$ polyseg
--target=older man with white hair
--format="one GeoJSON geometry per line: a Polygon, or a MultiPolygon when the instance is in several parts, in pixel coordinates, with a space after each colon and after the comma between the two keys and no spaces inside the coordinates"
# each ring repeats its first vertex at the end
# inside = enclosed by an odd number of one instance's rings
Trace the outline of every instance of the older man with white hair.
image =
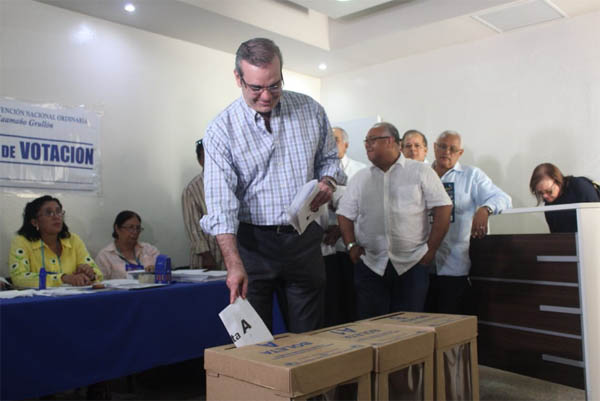
{"type": "Polygon", "coordinates": [[[436,273],[430,279],[430,290],[428,298],[428,309],[437,313],[468,313],[468,298],[471,286],[469,278],[471,263],[469,256],[470,238],[483,238],[488,232],[488,217],[511,207],[511,197],[496,186],[480,168],[460,164],[459,160],[464,151],[460,134],[454,131],[443,131],[434,144],[435,160],[432,167],[441,179],[453,202],[450,228],[435,256],[436,273]]]}

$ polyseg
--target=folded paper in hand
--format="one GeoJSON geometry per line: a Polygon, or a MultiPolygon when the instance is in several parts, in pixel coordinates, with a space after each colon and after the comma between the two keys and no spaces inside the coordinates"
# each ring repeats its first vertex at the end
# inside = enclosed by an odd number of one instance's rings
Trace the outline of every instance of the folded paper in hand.
{"type": "Polygon", "coordinates": [[[236,347],[239,347],[274,340],[272,335],[256,311],[246,299],[238,297],[234,303],[226,307],[219,315],[229,334],[236,347]]]}
{"type": "Polygon", "coordinates": [[[316,212],[311,211],[310,205],[312,201],[317,195],[319,191],[318,181],[314,179],[304,185],[297,193],[287,211],[290,223],[296,230],[300,234],[302,234],[308,225],[323,214],[327,212],[327,204],[322,204],[316,212]]]}

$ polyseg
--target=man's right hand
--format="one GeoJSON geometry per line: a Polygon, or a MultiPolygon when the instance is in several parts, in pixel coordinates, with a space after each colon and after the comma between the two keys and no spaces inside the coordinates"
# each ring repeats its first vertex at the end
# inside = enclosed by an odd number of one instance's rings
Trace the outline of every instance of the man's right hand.
{"type": "Polygon", "coordinates": [[[241,265],[239,266],[228,267],[226,283],[230,291],[230,303],[233,304],[237,298],[241,296],[244,300],[246,297],[248,285],[248,277],[244,267],[241,265]]]}
{"type": "Polygon", "coordinates": [[[238,251],[236,236],[232,234],[218,234],[216,237],[224,259],[227,270],[227,276],[226,283],[230,291],[230,303],[233,304],[240,295],[245,300],[248,287],[248,276],[238,251]]]}
{"type": "Polygon", "coordinates": [[[365,251],[363,247],[359,245],[354,245],[351,249],[349,253],[349,256],[353,264],[355,264],[359,261],[360,257],[360,256],[365,254],[365,251]]]}

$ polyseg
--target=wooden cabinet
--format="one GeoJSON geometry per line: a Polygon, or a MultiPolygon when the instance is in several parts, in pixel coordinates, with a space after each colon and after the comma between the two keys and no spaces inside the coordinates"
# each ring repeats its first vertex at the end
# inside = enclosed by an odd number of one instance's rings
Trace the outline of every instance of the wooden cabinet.
{"type": "Polygon", "coordinates": [[[577,210],[579,232],[570,234],[534,234],[492,235],[480,240],[472,240],[470,251],[472,263],[471,274],[474,307],[479,318],[479,360],[481,364],[584,389],[588,400],[600,398],[600,389],[597,380],[600,376],[600,280],[600,203],[589,203],[562,206],[510,210],[504,213],[531,213],[570,208],[577,210]]]}

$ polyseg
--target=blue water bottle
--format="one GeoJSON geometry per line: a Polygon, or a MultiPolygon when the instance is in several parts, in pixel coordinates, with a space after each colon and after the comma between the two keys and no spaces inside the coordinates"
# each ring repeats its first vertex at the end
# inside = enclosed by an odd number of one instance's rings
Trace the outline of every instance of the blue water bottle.
{"type": "Polygon", "coordinates": [[[157,256],[155,266],[155,283],[169,284],[171,281],[171,258],[166,255],[161,254],[157,256]]]}
{"type": "Polygon", "coordinates": [[[46,275],[47,275],[46,271],[44,267],[42,267],[39,272],[39,290],[46,289],[46,275]]]}

